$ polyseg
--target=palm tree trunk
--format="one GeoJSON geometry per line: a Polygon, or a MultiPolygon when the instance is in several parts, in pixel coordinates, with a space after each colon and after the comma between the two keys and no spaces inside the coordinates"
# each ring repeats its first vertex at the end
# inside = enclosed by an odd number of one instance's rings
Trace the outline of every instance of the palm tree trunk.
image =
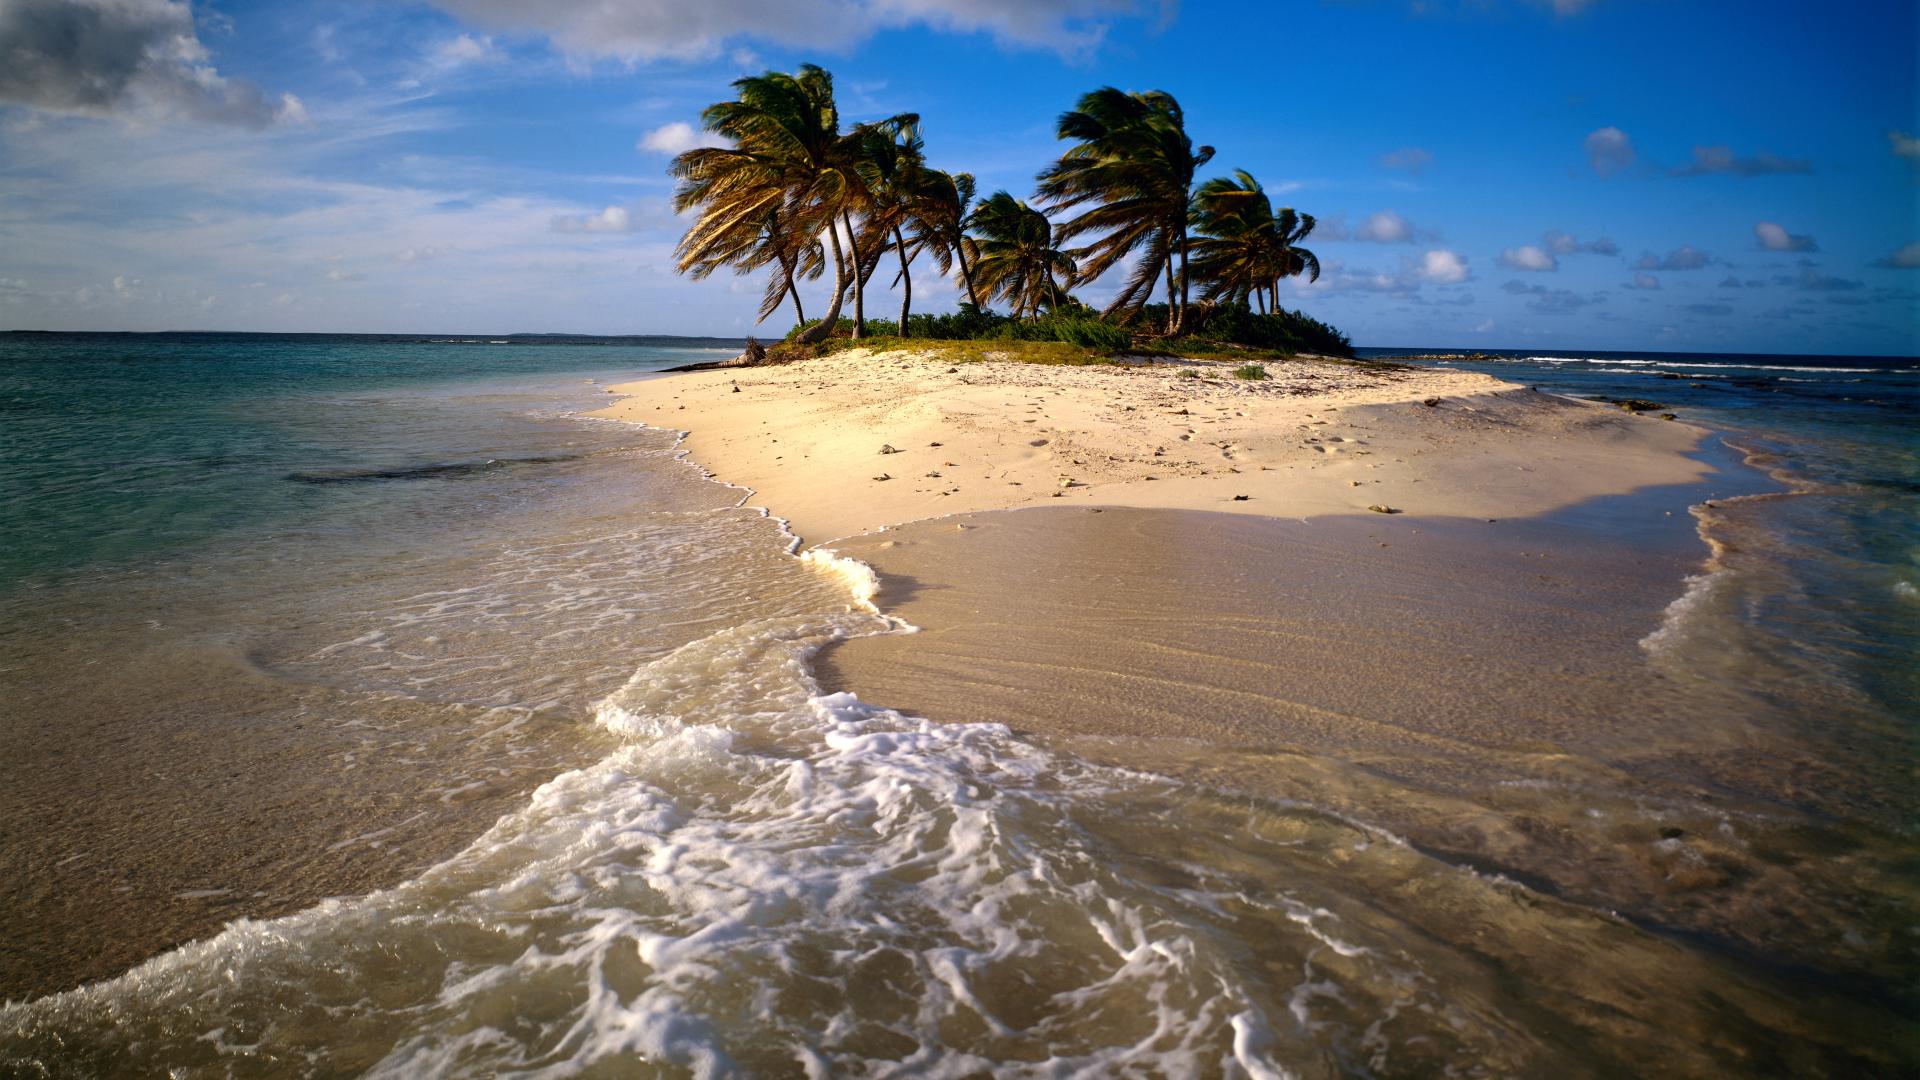
{"type": "Polygon", "coordinates": [[[1278,287],[1279,279],[1276,277],[1270,285],[1271,293],[1271,306],[1270,313],[1277,314],[1279,310],[1279,298],[1278,287]]]}
{"type": "Polygon", "coordinates": [[[1267,312],[1267,291],[1263,288],[1254,290],[1258,303],[1259,314],[1264,316],[1267,312]]]}
{"type": "Polygon", "coordinates": [[[1175,289],[1173,273],[1171,251],[1163,259],[1163,265],[1169,309],[1166,328],[1167,335],[1172,335],[1175,331],[1179,314],[1178,296],[1175,289]]]}
{"type": "Polygon", "coordinates": [[[1179,261],[1180,312],[1175,332],[1176,337],[1187,333],[1187,321],[1189,313],[1189,288],[1188,243],[1187,231],[1183,221],[1178,231],[1179,261]]]}
{"type": "Polygon", "coordinates": [[[843,211],[842,217],[847,229],[849,249],[853,268],[854,326],[852,332],[852,338],[859,339],[864,337],[864,278],[862,262],[850,216],[843,211]]]}
{"type": "Polygon", "coordinates": [[[953,246],[966,289],[969,301],[977,310],[980,306],[969,267],[965,256],[963,240],[953,246]]]}
{"type": "Polygon", "coordinates": [[[796,312],[796,326],[804,324],[805,318],[800,296],[795,283],[793,261],[783,256],[781,261],[785,275],[787,290],[796,312]]]}
{"type": "Polygon", "coordinates": [[[901,269],[902,291],[901,310],[898,331],[899,335],[902,339],[909,337],[908,322],[911,298],[911,282],[907,252],[907,246],[897,224],[894,230],[896,247],[901,269]]]}
{"type": "Polygon", "coordinates": [[[846,260],[839,239],[837,226],[830,226],[828,230],[836,273],[833,299],[827,311],[818,324],[801,334],[797,340],[804,344],[814,344],[824,340],[831,334],[839,318],[847,287],[846,260]]]}

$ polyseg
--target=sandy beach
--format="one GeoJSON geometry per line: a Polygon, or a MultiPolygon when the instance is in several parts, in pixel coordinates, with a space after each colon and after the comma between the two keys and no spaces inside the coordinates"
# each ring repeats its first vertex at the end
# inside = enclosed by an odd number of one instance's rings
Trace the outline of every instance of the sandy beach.
{"type": "Polygon", "coordinates": [[[1313,360],[1266,364],[1267,380],[1243,381],[1222,363],[1166,361],[1080,367],[988,362],[953,365],[936,355],[855,350],[786,366],[702,371],[655,377],[610,388],[623,397],[601,415],[684,431],[690,456],[719,480],[746,487],[810,545],[934,516],[1053,504],[1206,510],[1291,518],[1366,512],[1375,505],[1412,517],[1504,518],[1537,515],[1601,495],[1700,479],[1708,469],[1686,455],[1704,433],[1692,425],[1541,393],[1475,373],[1400,369],[1313,360]]]}
{"type": "MultiPolygon", "coordinates": [[[[1795,1009],[1781,1006],[1797,991],[1767,971],[1782,957],[1886,978],[1898,967],[1896,871],[1876,857],[1828,865],[1786,806],[1851,790],[1865,765],[1811,749],[1801,733],[1757,719],[1732,682],[1710,680],[1646,646],[1707,556],[1688,506],[1767,486],[1692,425],[1469,373],[1305,360],[1267,365],[1270,380],[1239,381],[1225,364],[1171,361],[1094,368],[950,362],[910,354],[850,352],[782,367],[688,372],[627,383],[607,415],[682,430],[690,458],[816,543],[870,564],[880,576],[877,604],[920,630],[831,644],[818,661],[822,688],[950,724],[995,723],[1078,758],[1286,807],[1310,806],[1376,827],[1439,862],[1525,887],[1526,909],[1458,913],[1424,926],[1464,950],[1486,939],[1545,986],[1568,939],[1609,952],[1551,1008],[1614,1045],[1642,1042],[1673,1071],[1703,1074],[1787,1030],[1814,1047],[1870,1040],[1851,1004],[1812,993],[1795,1009]],[[1758,966],[1671,949],[1663,934],[1698,935],[1758,966]],[[1691,1003],[1710,991],[1740,1002],[1739,1024],[1691,1003]]],[[[1865,850],[1885,850],[1887,821],[1856,833],[1865,850]]]]}

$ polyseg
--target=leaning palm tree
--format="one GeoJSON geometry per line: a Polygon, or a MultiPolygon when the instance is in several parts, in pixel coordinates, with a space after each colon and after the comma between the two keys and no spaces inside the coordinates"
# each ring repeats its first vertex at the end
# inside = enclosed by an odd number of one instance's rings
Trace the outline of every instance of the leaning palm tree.
{"type": "Polygon", "coordinates": [[[930,168],[924,170],[911,203],[907,239],[916,251],[926,251],[944,277],[957,267],[968,300],[976,309],[980,306],[970,262],[977,256],[973,239],[967,235],[968,217],[976,191],[974,177],[967,173],[952,173],[930,168]]]}
{"type": "Polygon", "coordinates": [[[898,327],[901,336],[907,336],[911,301],[910,263],[918,250],[906,240],[904,229],[913,217],[915,204],[925,180],[924,148],[915,121],[862,128],[863,141],[856,169],[866,192],[865,245],[873,251],[875,267],[882,252],[893,251],[900,262],[896,281],[902,288],[901,312],[898,327]]]}
{"type": "Polygon", "coordinates": [[[1274,229],[1279,256],[1277,260],[1277,271],[1270,285],[1272,311],[1279,311],[1279,298],[1278,285],[1280,278],[1307,273],[1310,281],[1317,281],[1321,271],[1320,263],[1313,251],[1296,246],[1314,230],[1317,221],[1311,214],[1297,213],[1290,207],[1284,207],[1274,216],[1274,229]]]}
{"type": "Polygon", "coordinates": [[[1036,316],[1042,304],[1057,308],[1065,294],[1060,280],[1075,281],[1076,263],[1071,255],[1057,248],[1053,225],[1046,215],[1003,190],[980,202],[971,215],[972,226],[978,235],[978,258],[973,272],[980,291],[988,297],[1006,300],[1015,318],[1036,316]]]}
{"type": "Polygon", "coordinates": [[[1190,225],[1198,237],[1191,242],[1193,276],[1203,284],[1202,301],[1242,302],[1257,294],[1264,304],[1266,289],[1277,269],[1271,204],[1257,181],[1242,169],[1232,178],[1215,178],[1201,185],[1194,194],[1190,225]]]}
{"type": "Polygon", "coordinates": [[[841,132],[830,73],[807,64],[796,74],[771,72],[734,81],[736,99],[712,105],[701,114],[706,129],[727,139],[729,147],[691,149],[675,157],[669,172],[681,181],[675,195],[676,212],[698,207],[700,214],[681,242],[683,266],[698,265],[739,230],[776,209],[786,229],[809,240],[824,234],[831,246],[836,282],[829,307],[821,322],[800,335],[803,342],[817,342],[832,333],[851,282],[859,315],[860,284],[858,248],[849,256],[841,241],[843,226],[848,243],[857,242],[851,216],[858,210],[864,189],[852,166],[856,159],[847,134],[841,132]]]}
{"type": "Polygon", "coordinates": [[[789,298],[795,310],[796,325],[806,323],[804,308],[797,287],[797,278],[818,279],[824,268],[824,255],[820,241],[801,230],[788,228],[778,202],[756,218],[739,220],[729,228],[688,234],[677,247],[678,269],[699,281],[723,268],[744,275],[769,266],[777,266],[779,272],[770,274],[755,321],[765,321],[789,298]]]}
{"type": "Polygon", "coordinates": [[[1092,238],[1072,253],[1082,260],[1082,279],[1098,277],[1130,254],[1137,256],[1131,274],[1106,313],[1137,310],[1148,301],[1157,279],[1164,273],[1169,300],[1169,333],[1181,333],[1188,297],[1188,232],[1189,204],[1195,170],[1213,157],[1213,147],[1195,147],[1185,130],[1183,112],[1175,99],[1165,92],[1127,93],[1109,86],[1082,96],[1076,109],[1059,117],[1057,135],[1076,142],[1039,176],[1039,195],[1054,209],[1087,208],[1061,226],[1061,239],[1092,238]]]}
{"type": "Polygon", "coordinates": [[[1277,215],[1257,180],[1244,170],[1237,170],[1232,178],[1216,178],[1201,185],[1194,195],[1191,225],[1200,238],[1193,241],[1195,279],[1204,282],[1203,301],[1257,302],[1262,309],[1278,307],[1277,284],[1280,278],[1307,271],[1317,280],[1320,265],[1312,252],[1292,246],[1314,228],[1314,218],[1284,207],[1277,215]]]}

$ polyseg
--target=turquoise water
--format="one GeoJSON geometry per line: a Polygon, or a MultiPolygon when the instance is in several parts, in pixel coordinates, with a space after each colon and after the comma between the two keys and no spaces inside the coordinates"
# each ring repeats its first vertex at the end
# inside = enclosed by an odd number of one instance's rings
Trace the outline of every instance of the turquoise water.
{"type": "Polygon", "coordinates": [[[533,418],[496,408],[483,424],[438,399],[456,391],[484,410],[486,392],[536,394],[546,413],[592,399],[594,376],[627,375],[733,354],[738,345],[706,340],[541,344],[331,335],[174,334],[0,334],[0,559],[0,589],[204,544],[237,527],[321,517],[392,494],[346,485],[287,482],[290,475],[314,478],[370,472],[531,461],[586,450],[575,431],[560,439],[533,418]],[[556,385],[580,390],[571,401],[546,393],[556,385]]]}

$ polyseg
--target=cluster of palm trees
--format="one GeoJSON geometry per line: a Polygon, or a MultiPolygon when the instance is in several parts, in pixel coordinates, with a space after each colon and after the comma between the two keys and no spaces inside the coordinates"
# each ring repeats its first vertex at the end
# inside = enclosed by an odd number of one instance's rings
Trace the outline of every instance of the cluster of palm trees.
{"type": "Polygon", "coordinates": [[[758,314],[762,321],[789,301],[800,324],[807,322],[798,284],[834,272],[827,311],[799,340],[820,341],[833,331],[850,301],[855,337],[865,333],[865,292],[875,272],[892,264],[901,296],[900,332],[907,333],[914,261],[925,254],[942,276],[957,273],[969,304],[1003,301],[1018,318],[1072,304],[1068,291],[1130,260],[1128,278],[1103,315],[1131,320],[1164,281],[1170,334],[1188,330],[1195,284],[1202,304],[1238,301],[1277,311],[1280,279],[1304,272],[1318,279],[1318,259],[1298,244],[1315,227],[1312,216],[1273,208],[1257,181],[1244,171],[1195,186],[1196,172],[1214,156],[1213,147],[1193,145],[1178,102],[1165,92],[1127,93],[1110,87],[1091,92],[1058,121],[1058,136],[1073,144],[1038,176],[1037,208],[1003,190],[976,201],[974,177],[928,166],[917,114],[901,114],[842,130],[829,72],[809,64],[796,73],[772,72],[735,81],[736,98],[705,109],[703,125],[728,145],[690,149],[672,160],[676,212],[698,212],[676,251],[680,270],[700,279],[724,268],[740,274],[770,271],[758,314]]]}

